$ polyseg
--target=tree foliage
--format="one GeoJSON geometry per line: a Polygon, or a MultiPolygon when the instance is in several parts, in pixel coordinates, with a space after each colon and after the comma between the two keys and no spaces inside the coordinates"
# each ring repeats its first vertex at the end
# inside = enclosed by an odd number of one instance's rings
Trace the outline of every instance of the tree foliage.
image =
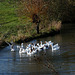
{"type": "Polygon", "coordinates": [[[21,16],[19,17],[26,16],[32,18],[32,22],[35,23],[39,22],[37,21],[40,20],[40,16],[43,15],[45,16],[47,14],[48,6],[48,1],[40,0],[21,0],[19,3],[18,15],[21,16]]]}
{"type": "MultiPolygon", "coordinates": [[[[48,7],[49,3],[48,5],[49,1],[39,0],[21,0],[18,5],[19,5],[18,14],[18,15],[20,18],[24,18],[24,16],[26,16],[30,18],[31,18],[31,22],[36,24],[37,26],[37,30],[39,31],[39,24],[45,17],[45,19],[49,17],[48,16],[47,13],[49,8],[48,7]]],[[[38,32],[38,33],[39,33],[40,32],[38,32]]]]}
{"type": "Polygon", "coordinates": [[[18,17],[19,15],[21,22],[23,19],[23,22],[25,18],[29,17],[32,23],[36,23],[34,24],[39,25],[40,23],[40,26],[44,25],[48,25],[48,23],[49,23],[54,20],[54,21],[58,20],[62,20],[63,22],[66,21],[70,21],[70,22],[74,20],[75,17],[73,16],[74,14],[74,9],[75,11],[74,7],[74,3],[75,4],[73,0],[20,0],[18,3],[18,17]]]}

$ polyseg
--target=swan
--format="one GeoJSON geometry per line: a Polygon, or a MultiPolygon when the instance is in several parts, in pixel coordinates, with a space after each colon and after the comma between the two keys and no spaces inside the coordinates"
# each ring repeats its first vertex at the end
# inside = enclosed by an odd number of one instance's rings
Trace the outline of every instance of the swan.
{"type": "Polygon", "coordinates": [[[46,50],[46,46],[44,46],[43,49],[46,50]]]}
{"type": "Polygon", "coordinates": [[[37,49],[35,49],[34,48],[33,53],[36,53],[37,51],[37,49]]]}
{"type": "Polygon", "coordinates": [[[26,53],[29,55],[35,54],[37,51],[37,49],[33,49],[29,51],[26,53]]]}
{"type": "Polygon", "coordinates": [[[31,44],[29,44],[28,47],[31,47],[31,44]]]}
{"type": "Polygon", "coordinates": [[[13,49],[13,45],[14,44],[10,45],[11,51],[15,51],[14,47],[13,49]]]}
{"type": "MultiPolygon", "coordinates": [[[[21,48],[19,45],[18,48],[20,48],[19,53],[27,53],[27,49],[24,49],[23,47],[23,43],[21,43],[21,48]]],[[[27,48],[29,48],[28,46],[27,48]]]]}
{"type": "Polygon", "coordinates": [[[40,41],[40,45],[42,45],[42,41],[40,41]]]}
{"type": "Polygon", "coordinates": [[[57,44],[53,45],[53,47],[57,47],[58,46],[58,42],[57,44]]]}
{"type": "Polygon", "coordinates": [[[39,46],[39,43],[37,43],[37,46],[39,46]]]}
{"type": "Polygon", "coordinates": [[[46,40],[44,45],[43,43],[43,47],[44,51],[46,49],[48,49],[48,44],[46,40]]]}
{"type": "Polygon", "coordinates": [[[19,53],[22,53],[22,48],[20,48],[19,53]]]}
{"type": "Polygon", "coordinates": [[[31,55],[31,51],[30,53],[28,50],[27,55],[31,55]]]}
{"type": "Polygon", "coordinates": [[[17,49],[19,49],[21,47],[17,45],[17,49]]]}
{"type": "Polygon", "coordinates": [[[23,43],[21,43],[21,48],[23,48],[23,43]]]}
{"type": "Polygon", "coordinates": [[[44,49],[42,47],[38,47],[37,50],[40,51],[44,49]]]}
{"type": "Polygon", "coordinates": [[[50,45],[51,47],[51,44],[53,48],[58,47],[58,43],[54,45],[53,44],[52,42],[50,45]]]}
{"type": "Polygon", "coordinates": [[[9,46],[11,50],[11,51],[15,51],[13,47],[13,42],[10,43],[6,42],[9,46]]]}
{"type": "Polygon", "coordinates": [[[35,45],[32,45],[32,49],[36,49],[37,48],[37,44],[33,44],[35,45]]]}
{"type": "Polygon", "coordinates": [[[48,43],[51,43],[51,41],[48,41],[48,43]]]}
{"type": "Polygon", "coordinates": [[[48,49],[48,45],[47,44],[43,44],[43,49],[45,49],[43,50],[48,49]]]}
{"type": "Polygon", "coordinates": [[[14,47],[13,49],[13,44],[11,44],[10,47],[11,51],[15,51],[14,47]]]}
{"type": "Polygon", "coordinates": [[[52,51],[53,52],[55,50],[57,50],[61,47],[59,46],[53,47],[55,46],[51,45],[52,51]]]}
{"type": "Polygon", "coordinates": [[[15,51],[12,47],[11,51],[15,51]]]}
{"type": "Polygon", "coordinates": [[[40,44],[36,45],[38,44],[34,44],[30,47],[32,48],[32,53],[36,53],[37,52],[37,48],[40,47],[38,45],[40,44]]]}
{"type": "Polygon", "coordinates": [[[32,47],[27,48],[27,55],[31,55],[37,52],[37,48],[34,44],[32,47]]]}
{"type": "Polygon", "coordinates": [[[26,49],[22,48],[20,48],[19,53],[28,53],[26,52],[31,50],[30,49],[28,46],[26,49]]]}
{"type": "Polygon", "coordinates": [[[54,43],[50,41],[48,43],[46,40],[44,45],[43,43],[44,47],[43,48],[44,50],[49,48],[50,45],[54,43]]]}
{"type": "Polygon", "coordinates": [[[22,53],[26,53],[28,52],[24,49],[23,48],[22,53]]]}
{"type": "Polygon", "coordinates": [[[19,53],[26,53],[26,50],[22,48],[20,48],[19,53]]]}
{"type": "Polygon", "coordinates": [[[38,44],[37,50],[41,51],[42,49],[43,51],[44,44],[43,46],[42,41],[40,41],[40,45],[38,44]]]}
{"type": "Polygon", "coordinates": [[[27,55],[30,55],[34,53],[31,51],[27,51],[27,55]]]}
{"type": "Polygon", "coordinates": [[[53,42],[48,42],[49,47],[51,44],[53,47],[53,42]]]}
{"type": "Polygon", "coordinates": [[[60,48],[59,46],[57,47],[52,49],[52,51],[57,50],[60,48]]]}

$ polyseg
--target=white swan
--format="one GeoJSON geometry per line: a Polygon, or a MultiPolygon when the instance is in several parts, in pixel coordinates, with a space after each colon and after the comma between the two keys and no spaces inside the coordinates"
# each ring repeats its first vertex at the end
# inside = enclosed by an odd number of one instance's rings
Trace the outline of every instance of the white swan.
{"type": "Polygon", "coordinates": [[[27,53],[27,50],[23,48],[23,46],[24,48],[23,43],[21,43],[21,47],[19,46],[16,47],[19,48],[20,48],[19,53],[27,53]]]}
{"type": "Polygon", "coordinates": [[[23,48],[22,53],[26,53],[28,52],[24,49],[23,48]]]}
{"type": "Polygon", "coordinates": [[[50,42],[48,43],[50,47],[51,44],[53,47],[53,42],[50,42]]]}
{"type": "Polygon", "coordinates": [[[27,49],[21,48],[20,47],[19,53],[28,53],[26,52],[30,49],[25,48],[27,49]]]}
{"type": "Polygon", "coordinates": [[[61,47],[59,46],[53,47],[55,46],[51,45],[52,51],[53,52],[55,50],[57,50],[61,47]]]}
{"type": "Polygon", "coordinates": [[[39,43],[37,43],[37,46],[39,46],[39,43]]]}
{"type": "Polygon", "coordinates": [[[57,47],[58,46],[58,42],[57,44],[53,45],[53,47],[57,47]]]}
{"type": "Polygon", "coordinates": [[[42,41],[40,41],[40,45],[38,44],[37,50],[41,51],[42,49],[43,51],[44,44],[43,46],[42,41]]]}
{"type": "Polygon", "coordinates": [[[31,44],[30,44],[26,47],[31,47],[31,44]]]}
{"type": "Polygon", "coordinates": [[[27,55],[31,55],[32,53],[31,52],[27,52],[27,55]]]}
{"type": "Polygon", "coordinates": [[[52,49],[52,51],[57,50],[60,48],[59,46],[57,47],[52,49]]]}
{"type": "Polygon", "coordinates": [[[32,45],[32,49],[36,49],[38,47],[35,45],[36,44],[32,45]]]}
{"type": "Polygon", "coordinates": [[[46,40],[44,45],[43,43],[44,47],[43,48],[44,50],[49,48],[50,45],[53,45],[53,42],[49,41],[48,43],[46,40]]]}
{"type": "Polygon", "coordinates": [[[31,55],[37,52],[37,48],[33,46],[28,48],[27,49],[27,55],[31,55]]]}
{"type": "Polygon", "coordinates": [[[37,49],[34,49],[33,52],[33,54],[37,52],[37,49]]]}
{"type": "Polygon", "coordinates": [[[17,49],[21,47],[17,45],[17,49]]]}
{"type": "Polygon", "coordinates": [[[42,44],[44,45],[43,48],[44,50],[49,48],[47,44],[42,44]]]}
{"type": "Polygon", "coordinates": [[[12,47],[11,50],[11,51],[15,51],[12,47]]]}
{"type": "Polygon", "coordinates": [[[20,48],[19,53],[22,53],[22,48],[20,48]]]}
{"type": "Polygon", "coordinates": [[[21,48],[23,48],[23,43],[21,43],[21,48]]]}
{"type": "Polygon", "coordinates": [[[31,51],[27,51],[27,55],[30,55],[34,53],[31,51]]]}
{"type": "Polygon", "coordinates": [[[13,42],[11,43],[6,42],[9,46],[11,50],[11,51],[15,51],[13,47],[13,42]]]}
{"type": "Polygon", "coordinates": [[[38,51],[40,51],[44,49],[40,46],[38,47],[37,48],[38,51]]]}

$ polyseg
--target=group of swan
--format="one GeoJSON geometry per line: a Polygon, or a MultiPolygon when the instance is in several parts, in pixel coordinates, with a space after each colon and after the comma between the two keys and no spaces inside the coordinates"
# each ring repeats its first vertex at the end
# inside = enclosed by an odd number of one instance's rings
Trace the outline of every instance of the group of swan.
{"type": "MultiPolygon", "coordinates": [[[[54,45],[53,46],[53,42],[49,41],[47,41],[49,42],[45,41],[44,45],[42,41],[39,41],[41,42],[36,44],[32,43],[28,44],[26,47],[26,49],[24,49],[24,46],[22,42],[21,45],[22,46],[17,46],[17,49],[19,49],[19,53],[27,53],[25,54],[30,55],[36,53],[37,53],[37,51],[45,50],[49,48],[50,46],[52,50],[53,53],[54,50],[58,50],[60,47],[59,48],[58,43],[54,45]]],[[[15,51],[13,47],[13,44],[11,43],[5,42],[10,46],[11,50],[11,51],[15,51]]]]}
{"type": "Polygon", "coordinates": [[[58,50],[60,47],[59,48],[58,44],[53,45],[53,42],[49,41],[47,41],[49,42],[45,41],[44,45],[41,40],[39,45],[39,43],[35,44],[31,43],[33,44],[30,43],[30,44],[26,46],[26,49],[22,48],[24,47],[22,42],[21,45],[22,46],[17,46],[18,49],[19,47],[19,53],[26,53],[27,55],[31,55],[37,53],[37,51],[45,50],[49,48],[50,46],[52,50],[53,53],[54,50],[58,50]]]}

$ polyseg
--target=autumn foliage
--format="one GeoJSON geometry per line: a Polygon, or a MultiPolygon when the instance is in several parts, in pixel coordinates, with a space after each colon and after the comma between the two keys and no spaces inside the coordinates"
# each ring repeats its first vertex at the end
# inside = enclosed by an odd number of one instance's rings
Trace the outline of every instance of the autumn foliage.
{"type": "Polygon", "coordinates": [[[40,20],[40,16],[43,15],[45,16],[47,12],[48,6],[48,1],[40,0],[21,0],[19,3],[19,7],[18,14],[19,16],[23,16],[21,15],[26,16],[32,18],[32,22],[35,23],[42,21],[40,20]]]}
{"type": "Polygon", "coordinates": [[[30,19],[31,17],[31,22],[36,24],[37,28],[37,33],[39,33],[39,25],[41,21],[44,17],[47,18],[44,16],[47,16],[48,4],[49,2],[48,1],[40,0],[22,0],[17,4],[19,5],[18,8],[19,6],[18,11],[18,16],[21,18],[25,16],[29,17],[30,19]]]}

